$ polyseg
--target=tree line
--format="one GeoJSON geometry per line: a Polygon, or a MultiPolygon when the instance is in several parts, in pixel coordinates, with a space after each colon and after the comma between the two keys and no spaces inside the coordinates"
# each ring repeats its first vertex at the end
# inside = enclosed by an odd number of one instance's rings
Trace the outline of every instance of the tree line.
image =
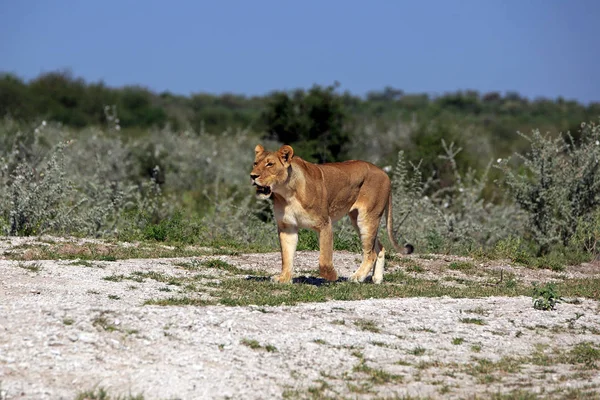
{"type": "Polygon", "coordinates": [[[141,86],[110,87],[102,82],[89,82],[66,71],[55,71],[41,74],[28,82],[11,73],[0,74],[0,116],[8,116],[19,121],[50,120],[75,128],[108,124],[105,106],[116,106],[120,128],[125,131],[146,130],[151,127],[162,128],[168,126],[173,130],[189,129],[218,134],[229,128],[242,128],[262,133],[267,137],[288,143],[302,143],[312,159],[317,161],[336,160],[343,157],[343,148],[350,131],[370,122],[383,129],[400,121],[445,121],[478,126],[497,143],[502,143],[512,137],[517,130],[524,131],[535,128],[545,131],[576,132],[581,121],[596,120],[600,115],[600,103],[584,104],[563,98],[530,100],[514,92],[501,93],[495,92],[459,91],[438,96],[406,93],[400,89],[389,87],[358,96],[342,90],[337,82],[329,86],[316,85],[308,89],[298,89],[290,91],[276,91],[260,96],[247,96],[229,93],[220,94],[196,93],[186,96],[165,92],[157,93],[141,86]]]}

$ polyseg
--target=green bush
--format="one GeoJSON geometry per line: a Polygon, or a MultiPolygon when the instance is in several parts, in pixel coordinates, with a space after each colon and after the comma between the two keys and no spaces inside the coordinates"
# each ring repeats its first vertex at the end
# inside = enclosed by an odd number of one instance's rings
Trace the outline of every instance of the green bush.
{"type": "Polygon", "coordinates": [[[71,203],[73,188],[65,174],[63,153],[65,144],[60,143],[48,153],[47,159],[34,166],[24,162],[17,164],[9,178],[10,186],[6,184],[4,195],[8,201],[7,208],[3,210],[4,217],[9,221],[8,234],[13,235],[38,235],[49,231],[65,233],[70,233],[69,215],[78,207],[80,203],[71,203]]]}
{"type": "Polygon", "coordinates": [[[446,161],[453,176],[453,184],[441,186],[439,180],[431,178],[424,179],[421,173],[420,165],[407,162],[402,151],[398,153],[398,160],[392,174],[394,222],[398,225],[404,220],[402,226],[393,228],[403,234],[403,239],[413,244],[417,252],[449,252],[468,253],[482,247],[490,248],[500,241],[523,231],[523,216],[516,207],[505,201],[494,202],[485,200],[484,192],[487,184],[490,165],[481,173],[469,168],[465,174],[461,173],[456,162],[456,156],[463,150],[442,140],[441,146],[446,153],[437,156],[446,161]]]}
{"type": "Polygon", "coordinates": [[[581,217],[578,222],[574,235],[570,238],[570,246],[587,253],[591,254],[597,258],[600,254],[600,207],[591,213],[590,218],[585,218],[581,217]]]}
{"type": "MultiPolygon", "coordinates": [[[[580,235],[587,236],[579,227],[582,222],[592,220],[600,205],[600,126],[593,123],[582,123],[578,142],[569,134],[554,137],[549,134],[543,135],[536,129],[529,135],[519,134],[530,142],[530,150],[524,155],[516,153],[517,162],[511,158],[500,160],[499,166],[505,173],[505,184],[514,201],[527,215],[527,233],[538,247],[538,255],[548,254],[554,245],[568,246],[579,228],[580,235]]],[[[582,245],[587,241],[583,239],[582,245]]]]}
{"type": "MultiPolygon", "coordinates": [[[[259,250],[277,250],[279,246],[271,203],[257,200],[248,179],[256,145],[261,135],[245,130],[229,129],[220,133],[188,130],[174,131],[167,127],[149,129],[132,135],[121,130],[117,107],[107,107],[104,116],[107,128],[90,127],[76,130],[54,123],[20,123],[9,117],[0,122],[0,229],[3,234],[26,235],[49,233],[210,245],[238,245],[259,250]]],[[[476,253],[506,258],[530,267],[562,270],[569,264],[584,261],[599,253],[600,223],[598,158],[600,134],[597,124],[584,124],[577,138],[543,136],[535,132],[528,139],[532,150],[524,156],[498,162],[497,172],[506,174],[505,184],[490,191],[493,180],[491,162],[477,170],[470,167],[469,157],[462,157],[464,152],[474,153],[468,142],[465,151],[441,136],[436,146],[442,153],[430,157],[445,173],[436,177],[422,172],[431,170],[399,151],[392,157],[390,149],[409,144],[419,124],[399,124],[396,128],[382,131],[374,123],[359,140],[357,126],[352,127],[352,142],[345,147],[362,160],[360,149],[364,143],[366,154],[386,163],[394,157],[395,168],[389,167],[393,184],[394,230],[400,233],[397,240],[411,242],[419,253],[432,252],[465,254],[476,253]],[[507,196],[494,197],[489,194],[501,194],[503,188],[507,196]]],[[[334,248],[360,252],[360,240],[346,217],[334,226],[334,248]]],[[[298,249],[318,249],[318,238],[314,232],[301,231],[298,249]]],[[[334,100],[356,105],[346,97],[340,96],[334,100]]],[[[266,146],[275,147],[281,142],[263,142],[266,146]]],[[[234,106],[243,100],[232,98],[229,102],[234,106]]],[[[385,222],[380,237],[386,242],[385,222]]],[[[453,134],[459,135],[462,128],[453,127],[453,134]]]]}
{"type": "Polygon", "coordinates": [[[533,292],[533,305],[535,309],[542,310],[554,310],[556,304],[559,300],[559,296],[555,284],[551,283],[547,283],[543,286],[534,285],[533,292]]]}
{"type": "Polygon", "coordinates": [[[271,95],[263,115],[268,137],[279,142],[292,145],[298,154],[309,161],[328,162],[341,160],[342,151],[349,139],[349,135],[344,126],[346,116],[341,97],[334,92],[336,86],[330,86],[325,88],[315,85],[307,92],[297,90],[291,94],[286,92],[276,92],[271,95]]]}

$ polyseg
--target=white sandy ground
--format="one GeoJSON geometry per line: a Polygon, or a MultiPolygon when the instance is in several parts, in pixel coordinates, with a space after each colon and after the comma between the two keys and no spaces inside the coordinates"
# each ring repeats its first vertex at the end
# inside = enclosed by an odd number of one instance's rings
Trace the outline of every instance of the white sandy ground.
{"type": "MultiPolygon", "coordinates": [[[[21,262],[0,259],[0,399],[72,399],[80,392],[102,386],[112,395],[143,394],[145,399],[268,399],[310,397],[309,389],[329,385],[323,393],[336,398],[400,397],[405,395],[449,399],[484,398],[521,389],[534,393],[547,393],[563,388],[595,388],[600,399],[600,373],[596,370],[582,372],[577,366],[520,364],[517,371],[493,371],[495,378],[486,384],[485,374],[468,374],[478,358],[497,361],[505,357],[528,357],[542,345],[548,355],[586,341],[600,345],[600,303],[584,299],[578,304],[560,303],[553,312],[535,311],[530,297],[465,299],[439,298],[417,298],[327,302],[275,307],[175,306],[164,307],[143,305],[144,300],[174,295],[158,290],[166,284],[148,280],[140,284],[129,280],[114,282],[101,279],[112,274],[129,274],[135,271],[156,271],[178,276],[188,272],[174,266],[185,259],[137,259],[97,263],[104,269],[73,265],[71,261],[35,261],[21,262]],[[361,393],[351,386],[368,383],[368,376],[352,370],[360,363],[357,351],[363,354],[367,366],[403,377],[387,383],[370,385],[368,393],[361,393]],[[256,340],[263,346],[272,345],[277,350],[253,349],[241,343],[245,340],[256,340]],[[355,321],[370,320],[381,332],[364,331],[355,321]],[[462,318],[481,318],[486,325],[464,324],[462,318]],[[117,329],[108,331],[93,323],[100,319],[117,329]],[[40,272],[32,272],[21,266],[39,264],[40,272]],[[438,363],[428,368],[418,368],[421,362],[438,363]],[[465,339],[462,344],[452,344],[455,338],[465,339]],[[415,354],[416,347],[426,350],[422,355],[415,354]],[[481,352],[475,352],[472,346],[480,346],[481,352]]],[[[277,253],[218,257],[237,266],[276,272],[280,260],[277,253]]],[[[356,266],[356,254],[337,252],[335,262],[342,275],[348,276],[356,266]]],[[[317,265],[318,252],[299,252],[299,270],[317,265]]],[[[4,250],[13,245],[4,240],[4,250]]]]}

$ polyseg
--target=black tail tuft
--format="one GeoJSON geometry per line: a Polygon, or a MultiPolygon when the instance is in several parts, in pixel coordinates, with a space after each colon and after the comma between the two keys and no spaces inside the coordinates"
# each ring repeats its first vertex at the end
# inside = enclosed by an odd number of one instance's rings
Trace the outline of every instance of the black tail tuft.
{"type": "Polygon", "coordinates": [[[414,246],[412,244],[408,243],[406,243],[405,246],[405,254],[410,254],[414,252],[414,246]]]}

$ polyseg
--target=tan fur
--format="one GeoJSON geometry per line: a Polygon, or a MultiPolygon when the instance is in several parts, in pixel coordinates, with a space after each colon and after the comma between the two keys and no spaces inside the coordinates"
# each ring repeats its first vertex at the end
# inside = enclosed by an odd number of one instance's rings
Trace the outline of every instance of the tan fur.
{"type": "Polygon", "coordinates": [[[290,282],[293,274],[293,263],[298,237],[298,228],[306,228],[314,230],[319,234],[319,245],[320,249],[319,266],[320,276],[334,282],[338,277],[333,265],[333,239],[332,224],[347,214],[361,239],[363,250],[363,262],[350,279],[362,283],[373,268],[373,281],[380,284],[383,279],[383,274],[385,250],[377,238],[378,229],[382,215],[387,214],[386,222],[388,235],[396,250],[406,254],[412,252],[412,245],[406,245],[405,249],[400,248],[393,236],[391,184],[389,177],[383,170],[368,162],[355,160],[336,163],[314,164],[295,156],[292,146],[285,145],[275,152],[266,151],[260,144],[255,147],[255,160],[251,175],[252,183],[257,186],[257,196],[264,199],[269,198],[273,199],[274,213],[278,228],[282,259],[282,273],[272,278],[278,282],[290,282]]]}

